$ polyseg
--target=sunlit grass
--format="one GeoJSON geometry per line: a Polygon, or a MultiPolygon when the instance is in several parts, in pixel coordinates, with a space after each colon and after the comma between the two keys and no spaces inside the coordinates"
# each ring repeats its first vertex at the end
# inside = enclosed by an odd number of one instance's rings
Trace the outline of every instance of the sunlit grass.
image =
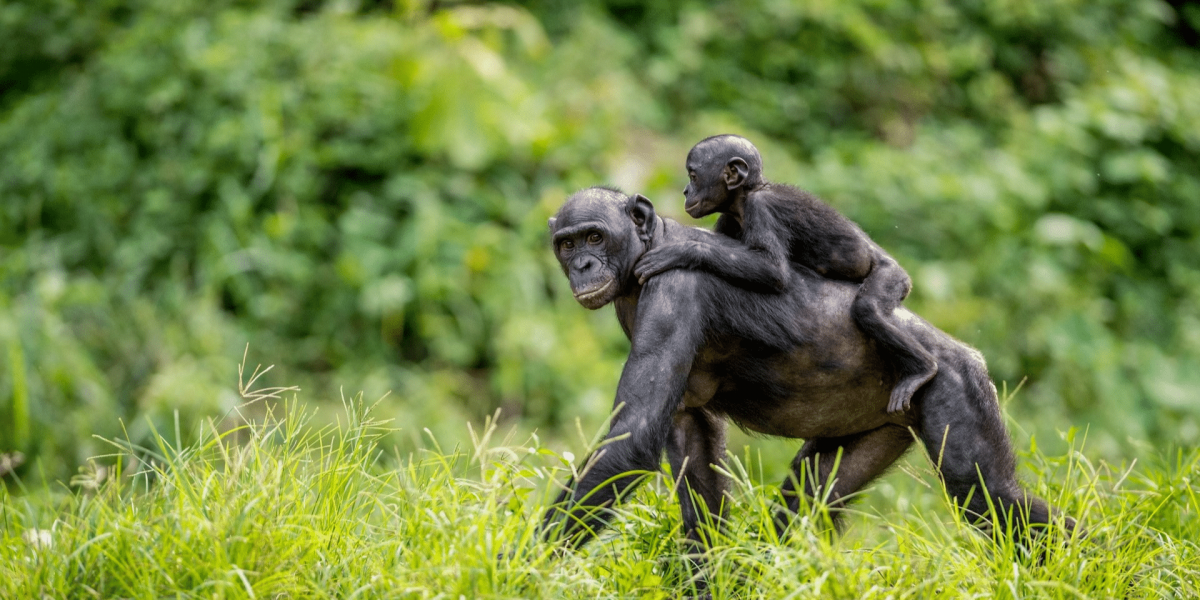
{"type": "MultiPolygon", "coordinates": [[[[682,561],[678,510],[669,475],[656,475],[620,507],[614,527],[576,553],[538,541],[537,528],[548,501],[581,458],[544,448],[538,439],[506,438],[491,421],[470,430],[470,447],[442,448],[430,435],[427,450],[400,457],[380,446],[390,424],[373,421],[369,408],[359,399],[347,401],[336,425],[317,427],[304,407],[290,400],[251,424],[225,431],[208,424],[195,443],[181,446],[179,432],[159,433],[155,447],[141,448],[113,439],[111,452],[65,486],[0,496],[0,598],[254,598],[455,597],[538,598],[675,597],[689,593],[689,572],[682,561]]],[[[860,501],[843,537],[828,536],[822,506],[811,506],[783,542],[776,540],[770,522],[779,497],[777,484],[763,483],[762,462],[753,450],[730,455],[723,467],[734,480],[730,521],[709,556],[708,578],[715,598],[925,598],[929,597],[1078,598],[1200,598],[1200,496],[1192,486],[1200,473],[1200,450],[1172,450],[1153,463],[1119,466],[1091,462],[1078,450],[1050,457],[1032,447],[1022,455],[1022,470],[1030,489],[1081,520],[1087,540],[1066,544],[1052,532],[1033,554],[1010,543],[994,544],[953,514],[924,457],[916,452],[860,501]]]]}

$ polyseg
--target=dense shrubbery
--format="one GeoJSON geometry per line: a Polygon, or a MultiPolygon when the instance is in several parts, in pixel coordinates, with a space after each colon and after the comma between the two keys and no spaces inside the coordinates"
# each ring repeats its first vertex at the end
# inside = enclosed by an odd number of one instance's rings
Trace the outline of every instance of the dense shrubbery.
{"type": "Polygon", "coordinates": [[[1200,12],[1153,1],[933,2],[619,2],[494,4],[307,2],[59,2],[6,3],[0,13],[0,451],[63,459],[57,473],[96,451],[89,434],[114,432],[122,415],[134,436],[146,435],[145,415],[162,424],[224,413],[236,403],[234,366],[248,341],[252,355],[281,364],[288,379],[330,394],[340,386],[395,391],[381,409],[412,431],[502,407],[539,425],[605,413],[626,346],[609,312],[586,313],[572,302],[546,248],[545,219],[573,189],[606,181],[647,193],[664,212],[681,215],[682,158],[692,141],[727,130],[761,141],[769,176],[814,190],[858,221],[909,268],[916,283],[910,305],[933,322],[985,351],[997,380],[1030,380],[1013,410],[1039,419],[1034,432],[1091,423],[1093,444],[1113,452],[1127,437],[1196,444],[1200,433],[1200,178],[1200,54],[1193,48],[1200,12]]]}

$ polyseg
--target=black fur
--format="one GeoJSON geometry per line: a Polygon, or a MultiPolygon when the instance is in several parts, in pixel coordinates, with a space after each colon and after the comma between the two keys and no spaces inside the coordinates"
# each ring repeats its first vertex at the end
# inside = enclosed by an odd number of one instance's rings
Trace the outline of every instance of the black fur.
{"type": "Polygon", "coordinates": [[[889,402],[888,412],[908,410],[914,393],[937,373],[937,363],[933,356],[897,324],[893,314],[911,290],[911,281],[905,270],[856,224],[814,196],[795,187],[768,182],[762,175],[761,158],[753,144],[740,136],[726,135],[705,138],[688,153],[689,184],[684,190],[686,211],[695,218],[716,212],[722,213],[714,231],[745,243],[741,248],[713,247],[709,240],[662,246],[646,254],[634,269],[641,280],[672,268],[692,268],[712,273],[734,284],[751,290],[780,293],[788,288],[792,270],[789,263],[800,263],[826,278],[862,284],[851,310],[856,322],[867,335],[883,345],[900,375],[889,402]]]}
{"type": "MultiPolygon", "coordinates": [[[[1024,492],[1016,481],[1014,459],[992,384],[980,354],[908,312],[898,323],[943,365],[936,376],[920,390],[912,411],[892,415],[886,411],[895,375],[884,352],[857,327],[850,313],[859,286],[824,278],[801,266],[790,270],[791,284],[780,294],[753,293],[700,270],[669,270],[641,284],[631,268],[646,251],[672,244],[698,241],[723,251],[740,245],[734,240],[658,217],[647,199],[595,187],[572,195],[551,222],[556,254],[574,289],[598,289],[596,267],[603,264],[618,318],[631,341],[631,351],[616,392],[616,411],[606,443],[588,459],[579,479],[568,486],[544,520],[548,536],[563,535],[576,545],[588,540],[606,521],[603,511],[640,480],[636,472],[657,471],[664,449],[681,484],[679,494],[687,538],[696,545],[707,543],[698,525],[705,510],[719,521],[724,513],[726,482],[710,466],[724,457],[724,419],[729,418],[750,431],[806,440],[783,487],[789,505],[777,517],[782,530],[798,506],[797,484],[807,495],[827,497],[835,511],[848,497],[882,472],[919,438],[933,459],[951,496],[973,517],[985,515],[989,499],[1002,513],[994,516],[1003,526],[1013,514],[1013,531],[1023,539],[1030,525],[1049,524],[1052,514],[1045,502],[1024,492]],[[824,489],[840,448],[841,462],[831,488],[824,489]],[[592,233],[602,233],[603,242],[586,244],[592,233]]],[[[593,297],[586,306],[599,308],[593,297]]]]}

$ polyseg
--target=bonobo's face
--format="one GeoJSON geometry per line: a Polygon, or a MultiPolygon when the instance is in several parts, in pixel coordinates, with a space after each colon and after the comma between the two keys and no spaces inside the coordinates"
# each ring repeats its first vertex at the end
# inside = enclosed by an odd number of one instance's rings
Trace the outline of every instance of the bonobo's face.
{"type": "Polygon", "coordinates": [[[589,309],[597,309],[611,302],[631,285],[634,264],[645,250],[645,245],[639,235],[638,227],[627,209],[632,199],[621,193],[601,188],[591,188],[572,195],[549,223],[556,256],[569,280],[573,295],[580,304],[589,309]]]}
{"type": "Polygon", "coordinates": [[[720,211],[728,201],[729,191],[722,176],[724,165],[715,152],[707,151],[708,149],[698,145],[689,152],[686,163],[689,182],[682,192],[685,196],[685,210],[692,218],[699,218],[720,211]]]}

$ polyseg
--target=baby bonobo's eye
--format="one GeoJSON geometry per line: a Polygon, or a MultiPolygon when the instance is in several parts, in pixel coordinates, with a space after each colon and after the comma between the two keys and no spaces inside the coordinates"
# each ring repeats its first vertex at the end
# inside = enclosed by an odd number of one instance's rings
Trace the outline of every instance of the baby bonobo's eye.
{"type": "Polygon", "coordinates": [[[574,242],[568,239],[564,240],[560,243],[560,248],[563,250],[570,250],[574,248],[574,242]]]}
{"type": "Polygon", "coordinates": [[[689,172],[689,179],[694,182],[696,179],[696,177],[695,172],[689,172]]]}
{"type": "Polygon", "coordinates": [[[592,232],[587,238],[589,243],[594,244],[599,244],[603,239],[600,233],[596,232],[592,232]]]}

